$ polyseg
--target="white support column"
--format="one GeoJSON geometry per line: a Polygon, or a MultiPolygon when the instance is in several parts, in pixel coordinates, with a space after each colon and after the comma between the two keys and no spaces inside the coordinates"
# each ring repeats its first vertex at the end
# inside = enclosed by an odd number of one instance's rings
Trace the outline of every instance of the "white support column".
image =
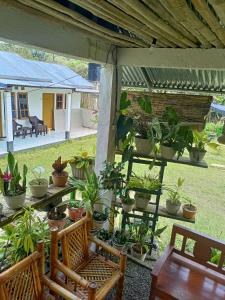
{"type": "Polygon", "coordinates": [[[117,70],[115,65],[107,65],[101,69],[100,86],[99,109],[98,123],[97,142],[95,170],[98,175],[103,166],[103,161],[114,161],[115,155],[115,145],[116,123],[116,113],[118,105],[119,105],[120,85],[121,78],[119,74],[119,70],[117,70]]]}
{"type": "Polygon", "coordinates": [[[66,127],[65,135],[65,139],[70,139],[71,123],[71,112],[72,98],[72,94],[70,93],[68,94],[66,94],[66,102],[67,100],[66,105],[67,103],[66,112],[66,116],[65,121],[66,119],[66,124],[65,129],[66,127]]]}
{"type": "Polygon", "coordinates": [[[8,153],[9,151],[13,152],[14,149],[13,144],[13,132],[12,115],[12,109],[11,96],[11,92],[7,91],[3,94],[5,110],[6,133],[7,149],[8,153]]]}

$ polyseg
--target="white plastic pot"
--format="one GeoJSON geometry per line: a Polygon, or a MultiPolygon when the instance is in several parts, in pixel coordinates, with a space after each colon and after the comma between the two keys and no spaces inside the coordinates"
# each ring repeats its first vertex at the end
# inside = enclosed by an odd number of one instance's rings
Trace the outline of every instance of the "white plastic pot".
{"type": "Polygon", "coordinates": [[[4,198],[9,208],[14,210],[15,209],[22,207],[24,204],[26,196],[26,192],[22,193],[24,194],[20,194],[15,196],[4,196],[4,198]]]}
{"type": "Polygon", "coordinates": [[[175,151],[172,147],[163,146],[165,145],[160,145],[160,149],[161,155],[164,159],[173,159],[176,153],[176,149],[175,151]]]}
{"type": "Polygon", "coordinates": [[[201,162],[203,159],[206,153],[206,151],[199,151],[198,149],[192,148],[189,152],[189,157],[192,162],[201,162]]]}
{"type": "Polygon", "coordinates": [[[135,141],[137,153],[143,155],[148,155],[152,152],[154,147],[154,143],[150,142],[150,140],[149,139],[145,139],[137,137],[135,137],[135,141]]]}
{"type": "Polygon", "coordinates": [[[144,210],[148,208],[147,207],[151,198],[151,196],[152,195],[138,192],[135,192],[135,194],[134,198],[136,202],[136,208],[139,208],[144,210]]]}
{"type": "Polygon", "coordinates": [[[34,184],[35,181],[33,180],[29,182],[29,185],[32,196],[36,198],[40,198],[44,196],[45,195],[46,195],[48,188],[48,181],[43,179],[42,178],[43,182],[43,183],[39,185],[38,184],[34,184]]]}
{"type": "Polygon", "coordinates": [[[166,208],[167,212],[171,214],[176,215],[180,209],[181,205],[181,203],[180,202],[176,204],[172,203],[169,198],[168,200],[167,198],[166,203],[166,208]]]}
{"type": "Polygon", "coordinates": [[[133,247],[134,247],[135,244],[131,246],[131,255],[135,258],[140,259],[138,260],[144,261],[146,257],[147,253],[147,251],[144,251],[146,252],[142,254],[140,253],[135,251],[133,247]]]}
{"type": "Polygon", "coordinates": [[[128,213],[131,211],[132,211],[133,207],[134,209],[135,204],[128,204],[130,205],[123,203],[122,204],[123,210],[128,213]]]}

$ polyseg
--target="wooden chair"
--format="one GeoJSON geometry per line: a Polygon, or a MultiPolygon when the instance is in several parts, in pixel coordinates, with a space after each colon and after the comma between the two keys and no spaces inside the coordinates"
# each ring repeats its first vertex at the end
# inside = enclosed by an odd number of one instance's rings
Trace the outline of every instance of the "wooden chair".
{"type": "Polygon", "coordinates": [[[13,137],[22,135],[24,139],[25,137],[26,132],[25,132],[23,127],[20,123],[19,125],[14,119],[13,122],[13,137]]]}
{"type": "Polygon", "coordinates": [[[0,274],[0,300],[31,300],[56,299],[47,293],[46,287],[53,292],[67,300],[78,300],[79,298],[54,282],[44,275],[44,246],[42,241],[38,245],[38,250],[22,260],[7,270],[0,274]]]}
{"type": "Polygon", "coordinates": [[[190,229],[174,224],[172,232],[171,240],[169,245],[163,254],[156,263],[152,272],[152,279],[150,296],[150,300],[160,299],[164,300],[220,300],[225,299],[225,247],[224,243],[190,229]],[[211,263],[212,249],[220,252],[218,261],[215,263],[211,263]],[[181,238],[182,242],[176,243],[181,238]]]}
{"type": "Polygon", "coordinates": [[[32,131],[34,131],[37,138],[38,134],[40,134],[44,133],[44,135],[47,134],[48,130],[47,125],[43,123],[45,122],[41,120],[37,117],[35,116],[31,116],[30,115],[29,120],[32,125],[32,131]]]}
{"type": "Polygon", "coordinates": [[[51,228],[51,260],[50,267],[51,279],[57,282],[70,290],[75,292],[78,297],[86,297],[84,298],[90,300],[99,299],[97,300],[105,299],[106,296],[113,287],[117,285],[116,299],[122,299],[126,262],[126,255],[122,253],[89,234],[90,221],[89,217],[85,217],[74,224],[59,232],[57,228],[51,228]],[[119,264],[113,262],[98,254],[97,251],[91,252],[89,249],[90,242],[95,243],[97,248],[99,247],[114,256],[119,258],[119,264]],[[61,240],[63,262],[61,262],[58,257],[58,244],[61,240]],[[58,270],[65,275],[64,279],[60,278],[58,270]]]}

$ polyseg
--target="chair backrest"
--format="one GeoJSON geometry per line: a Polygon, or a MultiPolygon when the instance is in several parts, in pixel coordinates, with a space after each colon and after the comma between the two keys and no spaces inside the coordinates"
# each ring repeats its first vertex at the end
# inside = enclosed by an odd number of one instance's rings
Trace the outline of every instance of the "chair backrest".
{"type": "Polygon", "coordinates": [[[28,118],[24,119],[17,119],[15,120],[18,124],[24,126],[22,127],[26,127],[31,128],[32,126],[28,118]]]}
{"type": "Polygon", "coordinates": [[[225,243],[185,227],[174,224],[173,227],[170,244],[175,247],[173,251],[191,260],[207,267],[220,273],[225,275],[225,243]],[[180,241],[177,243],[178,239],[180,241]]]}
{"type": "Polygon", "coordinates": [[[17,127],[18,125],[16,121],[14,119],[13,121],[13,130],[14,132],[17,131],[17,127]]]}
{"type": "Polygon", "coordinates": [[[38,125],[39,121],[39,119],[35,116],[30,116],[29,119],[30,123],[34,126],[38,125]]]}
{"type": "Polygon", "coordinates": [[[57,240],[61,240],[62,244],[62,248],[63,262],[66,265],[71,269],[74,270],[84,261],[88,258],[88,234],[89,218],[87,217],[82,218],[82,219],[61,231],[58,234],[57,240]]]}
{"type": "Polygon", "coordinates": [[[40,278],[43,260],[42,254],[36,251],[13,266],[0,274],[0,300],[33,300],[39,300],[43,299],[43,290],[40,278]]]}

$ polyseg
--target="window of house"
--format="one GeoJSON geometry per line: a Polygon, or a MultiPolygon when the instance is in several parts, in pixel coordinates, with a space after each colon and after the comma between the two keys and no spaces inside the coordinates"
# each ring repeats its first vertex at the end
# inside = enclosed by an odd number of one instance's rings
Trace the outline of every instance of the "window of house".
{"type": "Polygon", "coordinates": [[[56,94],[56,109],[64,109],[64,99],[63,94],[56,94]]]}
{"type": "Polygon", "coordinates": [[[17,109],[16,104],[15,93],[11,93],[11,99],[12,113],[12,118],[15,119],[17,118],[17,109]]]}
{"type": "Polygon", "coordinates": [[[28,97],[27,93],[18,93],[17,100],[18,98],[18,118],[21,119],[27,118],[29,116],[28,101],[28,97]]]}

